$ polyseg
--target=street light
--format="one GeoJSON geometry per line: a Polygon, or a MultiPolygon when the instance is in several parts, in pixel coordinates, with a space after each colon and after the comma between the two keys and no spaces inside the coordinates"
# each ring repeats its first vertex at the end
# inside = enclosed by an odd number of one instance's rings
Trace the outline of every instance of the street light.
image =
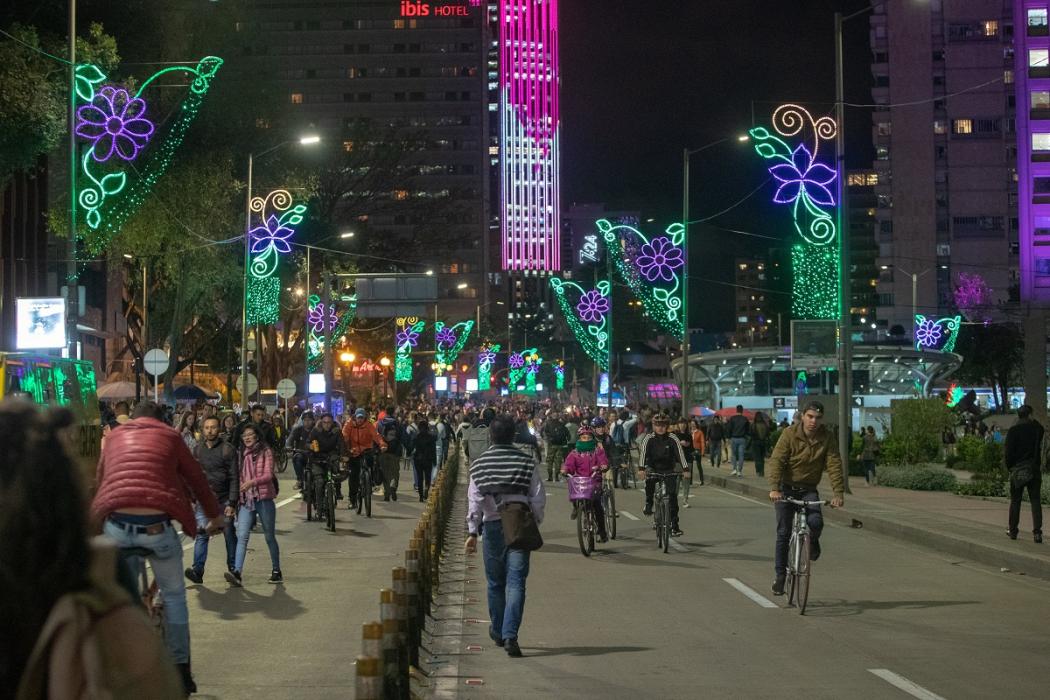
{"type": "MultiPolygon", "coordinates": [[[[286,140],[267,149],[256,156],[249,152],[246,203],[246,212],[244,242],[244,264],[242,282],[242,330],[240,360],[241,364],[241,399],[240,403],[242,411],[247,409],[248,370],[247,365],[247,301],[248,279],[250,264],[250,255],[251,207],[254,159],[257,157],[261,158],[292,142],[292,140],[286,140]]],[[[299,137],[298,142],[302,146],[314,145],[320,143],[320,136],[311,134],[299,137]]]]}
{"type": "Polygon", "coordinates": [[[350,364],[356,361],[356,357],[355,353],[350,352],[344,352],[340,356],[341,363],[350,364]]]}
{"type": "Polygon", "coordinates": [[[340,233],[340,238],[343,239],[347,239],[352,238],[355,236],[355,232],[351,231],[349,231],[341,234],[340,233]]]}
{"type": "MultiPolygon", "coordinates": [[[[682,371],[682,418],[689,416],[690,390],[690,374],[689,301],[688,297],[690,270],[689,260],[690,192],[690,160],[691,156],[729,141],[735,137],[725,137],[695,149],[683,149],[683,225],[684,229],[683,244],[683,278],[682,301],[683,336],[681,341],[683,366],[682,371]]],[[[735,139],[739,144],[750,140],[749,135],[738,135],[735,139]]]]}
{"type": "Polygon", "coordinates": [[[927,268],[917,273],[912,273],[898,266],[896,268],[905,274],[910,276],[912,281],[912,306],[911,323],[914,328],[914,320],[917,314],[917,283],[919,278],[932,271],[932,268],[927,268]]]}

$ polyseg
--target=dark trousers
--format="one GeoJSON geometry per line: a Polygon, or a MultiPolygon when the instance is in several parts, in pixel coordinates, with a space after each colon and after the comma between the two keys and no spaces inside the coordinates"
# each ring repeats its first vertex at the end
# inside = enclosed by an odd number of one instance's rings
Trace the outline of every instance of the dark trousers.
{"type": "Polygon", "coordinates": [[[429,461],[423,460],[413,460],[416,487],[421,499],[424,499],[429,492],[432,483],[433,465],[429,461]]]}
{"type": "Polygon", "coordinates": [[[752,439],[752,449],[756,472],[759,477],[764,476],[764,467],[766,455],[767,444],[765,440],[752,439]]]}
{"type": "Polygon", "coordinates": [[[398,479],[399,455],[388,452],[380,454],[377,458],[382,472],[384,491],[384,500],[389,501],[392,496],[396,499],[396,492],[398,484],[398,479]]]}
{"type": "MultiPolygon", "coordinates": [[[[678,528],[679,522],[679,506],[677,498],[679,479],[668,478],[664,479],[669,497],[669,514],[672,528],[678,528]]],[[[653,506],[654,495],[656,483],[656,479],[646,479],[645,486],[645,506],[646,510],[651,510],[653,506]]]]}
{"type": "MultiPolygon", "coordinates": [[[[793,523],[793,519],[798,507],[792,504],[781,501],[775,503],[776,525],[775,570],[777,576],[785,575],[788,552],[793,523]]],[[[807,508],[807,520],[810,532],[811,543],[817,543],[821,534],[823,526],[822,512],[820,506],[812,506],[807,508]]],[[[799,500],[810,501],[819,500],[817,489],[801,489],[797,490],[783,489],[784,496],[799,500]]]]}
{"type": "Polygon", "coordinates": [[[1009,528],[1010,533],[1017,533],[1023,493],[1027,488],[1032,511],[1033,527],[1033,534],[1042,534],[1041,485],[1041,477],[1038,475],[1026,485],[1019,488],[1010,487],[1009,528]]]}
{"type": "Polygon", "coordinates": [[[351,457],[349,464],[349,472],[347,481],[349,497],[352,503],[356,503],[360,489],[360,474],[363,466],[370,467],[371,462],[367,456],[363,455],[355,457],[351,457]]]}
{"type": "Polygon", "coordinates": [[[294,473],[295,473],[296,481],[302,482],[303,478],[304,468],[307,462],[307,456],[302,453],[294,453],[292,456],[292,461],[294,473]]]}

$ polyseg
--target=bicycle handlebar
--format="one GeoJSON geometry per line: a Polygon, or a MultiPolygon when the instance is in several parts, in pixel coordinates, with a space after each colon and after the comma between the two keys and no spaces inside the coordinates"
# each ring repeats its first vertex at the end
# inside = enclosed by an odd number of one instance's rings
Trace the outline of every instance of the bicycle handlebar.
{"type": "Polygon", "coordinates": [[[783,502],[790,503],[794,505],[805,507],[814,506],[830,506],[830,501],[826,500],[806,501],[785,497],[786,498],[779,499],[783,502]]]}

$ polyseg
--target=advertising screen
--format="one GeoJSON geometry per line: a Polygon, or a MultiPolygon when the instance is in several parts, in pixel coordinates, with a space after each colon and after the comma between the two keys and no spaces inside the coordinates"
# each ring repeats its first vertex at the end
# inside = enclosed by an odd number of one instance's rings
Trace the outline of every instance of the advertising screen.
{"type": "Polygon", "coordinates": [[[66,327],[65,298],[18,298],[16,302],[16,349],[54,349],[66,347],[66,327]]]}

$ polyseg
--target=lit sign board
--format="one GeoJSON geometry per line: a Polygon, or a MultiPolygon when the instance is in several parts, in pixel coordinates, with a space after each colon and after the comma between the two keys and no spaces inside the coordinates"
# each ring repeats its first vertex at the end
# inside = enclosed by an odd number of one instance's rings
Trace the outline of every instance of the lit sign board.
{"type": "Polygon", "coordinates": [[[424,2],[417,0],[401,0],[400,5],[400,16],[413,18],[420,17],[464,17],[469,16],[471,8],[476,8],[480,6],[480,0],[469,0],[469,2],[453,3],[443,2],[445,3],[424,2]]]}
{"type": "Polygon", "coordinates": [[[322,373],[318,373],[314,374],[309,374],[308,383],[308,392],[311,394],[322,394],[326,392],[326,386],[325,375],[322,373]]]}
{"type": "Polygon", "coordinates": [[[435,377],[434,383],[434,387],[435,391],[442,392],[448,391],[448,376],[441,376],[439,377],[435,377]]]}
{"type": "Polygon", "coordinates": [[[17,298],[16,303],[16,349],[54,349],[66,347],[66,300],[62,298],[17,298]]]}

